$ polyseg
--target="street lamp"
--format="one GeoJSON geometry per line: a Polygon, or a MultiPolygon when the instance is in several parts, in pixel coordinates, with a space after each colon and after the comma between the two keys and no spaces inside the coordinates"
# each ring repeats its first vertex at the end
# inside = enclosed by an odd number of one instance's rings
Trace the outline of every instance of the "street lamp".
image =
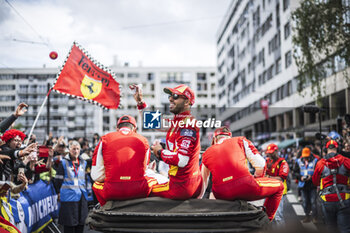
{"type": "Polygon", "coordinates": [[[325,110],[315,105],[304,105],[303,107],[302,105],[302,110],[307,113],[311,113],[314,114],[318,113],[319,127],[319,134],[320,135],[316,134],[316,138],[320,140],[321,144],[321,158],[323,155],[323,140],[325,137],[324,138],[322,134],[321,117],[321,112],[324,112],[325,110]]]}

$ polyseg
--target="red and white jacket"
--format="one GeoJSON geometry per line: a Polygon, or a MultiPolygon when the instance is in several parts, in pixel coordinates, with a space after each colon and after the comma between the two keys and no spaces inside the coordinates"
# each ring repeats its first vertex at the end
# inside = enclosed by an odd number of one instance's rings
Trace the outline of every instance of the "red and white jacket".
{"type": "Polygon", "coordinates": [[[265,161],[253,144],[249,140],[244,137],[233,137],[231,138],[223,138],[219,143],[208,148],[205,152],[202,157],[202,163],[211,171],[212,175],[213,186],[220,185],[226,182],[232,181],[246,176],[251,176],[248,166],[247,159],[252,165],[255,169],[255,177],[260,177],[264,176],[265,168],[265,161]]]}
{"type": "Polygon", "coordinates": [[[199,129],[195,125],[195,119],[190,113],[190,111],[188,111],[174,116],[173,120],[169,122],[170,126],[167,133],[166,138],[166,143],[167,149],[161,150],[161,158],[164,162],[170,166],[169,172],[168,172],[170,181],[177,182],[183,182],[191,178],[196,176],[200,176],[199,162],[200,144],[200,140],[199,129]]]}
{"type": "Polygon", "coordinates": [[[145,171],[150,159],[150,152],[148,142],[146,138],[126,128],[121,128],[119,131],[110,133],[102,136],[100,141],[94,152],[92,164],[91,176],[94,181],[103,182],[115,182],[136,181],[143,180],[145,175],[145,171]]]}

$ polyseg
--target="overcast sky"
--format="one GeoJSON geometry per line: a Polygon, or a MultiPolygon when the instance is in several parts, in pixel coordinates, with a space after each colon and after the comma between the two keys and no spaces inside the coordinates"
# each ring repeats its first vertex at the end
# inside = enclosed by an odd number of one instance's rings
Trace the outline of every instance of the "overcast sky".
{"type": "Polygon", "coordinates": [[[14,9],[4,0],[0,0],[0,67],[42,67],[44,63],[48,68],[61,66],[74,40],[86,49],[90,55],[103,64],[109,66],[113,63],[113,58],[116,54],[121,63],[128,62],[132,66],[136,66],[141,62],[143,66],[216,66],[216,43],[217,31],[232,0],[94,0],[6,0],[12,5],[14,9]],[[54,50],[58,52],[58,59],[50,60],[49,53],[54,50]],[[49,45],[41,44],[45,42],[49,45]]]}

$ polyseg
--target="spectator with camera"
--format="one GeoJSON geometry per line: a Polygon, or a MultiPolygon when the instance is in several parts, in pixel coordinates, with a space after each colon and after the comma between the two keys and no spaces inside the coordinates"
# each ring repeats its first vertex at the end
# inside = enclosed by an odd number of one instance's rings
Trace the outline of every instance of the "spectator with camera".
{"type": "Polygon", "coordinates": [[[303,221],[304,223],[312,221],[315,223],[317,222],[317,205],[316,201],[317,197],[316,186],[313,185],[312,180],[312,175],[314,174],[314,170],[317,162],[318,162],[318,158],[312,153],[310,147],[306,147],[302,149],[301,157],[297,159],[296,164],[294,170],[295,175],[298,180],[298,189],[299,187],[301,192],[302,198],[302,205],[306,216],[303,221]],[[312,216],[309,215],[312,210],[312,216]]]}

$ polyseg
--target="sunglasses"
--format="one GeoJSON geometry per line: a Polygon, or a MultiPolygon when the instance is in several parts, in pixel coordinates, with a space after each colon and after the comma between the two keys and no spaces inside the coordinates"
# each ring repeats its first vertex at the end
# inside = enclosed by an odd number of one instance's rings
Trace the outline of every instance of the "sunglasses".
{"type": "Polygon", "coordinates": [[[176,100],[181,97],[183,98],[187,98],[185,96],[176,94],[176,93],[169,95],[168,98],[169,100],[171,96],[174,100],[176,100]]]}

